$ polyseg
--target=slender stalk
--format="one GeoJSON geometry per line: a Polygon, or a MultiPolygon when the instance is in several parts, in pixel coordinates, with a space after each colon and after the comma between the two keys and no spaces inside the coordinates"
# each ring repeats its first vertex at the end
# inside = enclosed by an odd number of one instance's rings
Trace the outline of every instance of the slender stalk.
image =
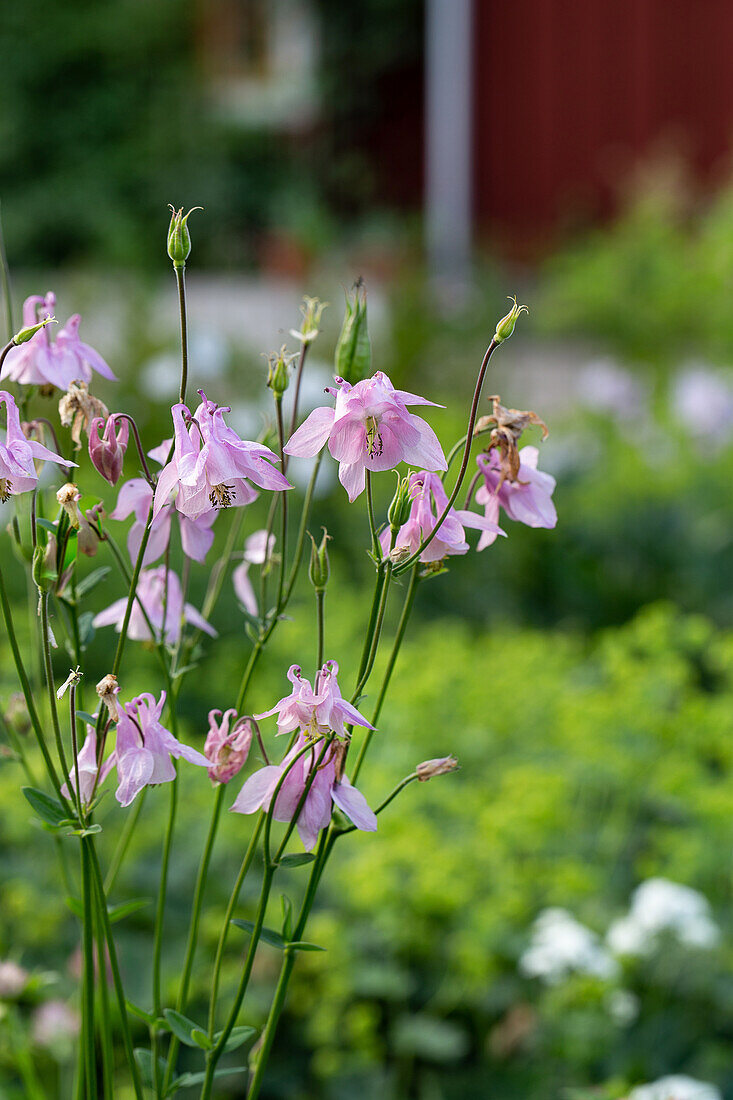
{"type": "Polygon", "coordinates": [[[118,841],[104,884],[104,890],[106,894],[110,894],[112,890],[132,837],[144,805],[145,798],[148,788],[145,786],[135,801],[134,809],[126,817],[124,827],[118,841]]]}
{"type": "Polygon", "coordinates": [[[124,991],[121,979],[115,944],[108,913],[106,897],[96,851],[90,837],[82,838],[82,844],[88,844],[93,880],[108,953],[119,1011],[124,1047],[135,1093],[136,1100],[144,1100],[137,1063],[134,1056],[124,991]]]}
{"type": "Polygon", "coordinates": [[[98,909],[95,904],[95,930],[100,994],[98,999],[99,1007],[99,1017],[98,1022],[100,1043],[102,1052],[103,1086],[102,1094],[105,1100],[113,1100],[114,1094],[114,1049],[112,1041],[109,999],[109,992],[107,980],[107,962],[104,932],[98,909]]]}
{"type": "MultiPolygon", "coordinates": [[[[376,808],[374,812],[376,816],[383,812],[400,793],[409,785],[418,779],[418,774],[415,772],[404,778],[380,804],[376,808]]],[[[337,829],[337,836],[343,836],[356,830],[356,826],[352,824],[343,828],[337,829]]]]}
{"type": "Polygon", "coordinates": [[[367,509],[372,543],[372,555],[377,562],[381,559],[381,549],[376,528],[372,488],[371,471],[367,469],[365,472],[366,494],[367,509]]]}
{"type": "Polygon", "coordinates": [[[475,386],[469,417],[462,462],[454,488],[443,511],[438,518],[431,532],[423,539],[418,547],[410,557],[395,567],[395,575],[399,575],[411,568],[419,559],[424,550],[437,534],[450,511],[459,493],[466,473],[473,441],[473,433],[482,389],[491,356],[498,345],[494,337],[484,355],[475,386]]]}
{"type": "Polygon", "coordinates": [[[297,578],[301,564],[306,532],[314,491],[324,451],[322,450],[316,458],[311,476],[304,500],[297,540],[290,575],[285,594],[283,607],[289,600],[297,578]]]}
{"type": "MultiPolygon", "coordinates": [[[[297,426],[299,402],[300,391],[303,372],[307,352],[309,345],[307,342],[302,342],[298,365],[295,376],[293,405],[289,433],[288,439],[294,434],[297,426]]],[[[285,469],[287,469],[288,455],[285,458],[285,469]]]]}
{"type": "Polygon", "coordinates": [[[152,475],[147,464],[145,453],[143,448],[136,422],[133,417],[126,413],[118,413],[114,415],[115,426],[119,420],[127,420],[131,427],[138,454],[146,481],[153,489],[155,486],[155,480],[152,475]]]}
{"type": "Polygon", "coordinates": [[[87,846],[81,843],[81,868],[83,913],[82,932],[83,962],[82,1031],[82,1040],[84,1047],[86,1090],[88,1100],[95,1100],[98,1094],[97,1085],[95,1047],[94,1008],[95,981],[94,966],[94,942],[93,938],[94,916],[92,900],[91,873],[87,846]]]}
{"type": "MultiPolygon", "coordinates": [[[[189,931],[183,970],[176,1006],[177,1012],[184,1013],[187,1006],[190,981],[196,950],[201,912],[209,866],[220,819],[224,795],[226,791],[226,784],[220,783],[215,794],[213,811],[195,885],[189,931]]],[[[164,1093],[169,1085],[180,1041],[174,1034],[170,1044],[166,1072],[163,1084],[164,1093]]]]}
{"type": "Polygon", "coordinates": [[[55,741],[62,773],[68,791],[71,791],[72,787],[61,732],[59,720],[51,657],[50,632],[48,613],[48,602],[49,596],[47,592],[43,592],[40,600],[41,614],[41,628],[44,664],[50,711],[55,741]]]}
{"type": "MultiPolygon", "coordinates": [[[[277,602],[278,614],[283,602],[287,556],[287,535],[288,505],[287,490],[280,492],[281,512],[281,543],[280,562],[278,582],[277,602]]],[[[282,396],[275,394],[276,415],[279,442],[281,471],[285,477],[287,465],[284,449],[285,443],[282,408],[282,396]]]]}
{"type": "Polygon", "coordinates": [[[324,610],[325,590],[321,589],[317,589],[315,593],[317,618],[317,653],[316,668],[320,669],[323,665],[324,659],[324,610]]]}
{"type": "Polygon", "coordinates": [[[377,613],[370,642],[368,657],[360,676],[352,698],[352,702],[356,701],[362,693],[372,671],[379,645],[392,573],[392,563],[388,562],[384,572],[384,576],[377,613]]]}
{"type": "MultiPolygon", "coordinates": [[[[158,898],[154,931],[152,978],[153,1014],[157,1019],[162,1012],[161,975],[161,962],[164,919],[170,859],[178,798],[178,775],[170,784],[170,800],[169,813],[164,842],[158,898]]],[[[151,1026],[151,1045],[156,1095],[161,1096],[160,1067],[158,1063],[158,1028],[154,1022],[151,1026]]]]}
{"type": "Polygon", "coordinates": [[[188,370],[187,310],[186,305],[185,271],[183,266],[173,265],[176,275],[179,303],[181,346],[181,356],[182,360],[179,399],[180,403],[185,403],[187,386],[188,370]]]}

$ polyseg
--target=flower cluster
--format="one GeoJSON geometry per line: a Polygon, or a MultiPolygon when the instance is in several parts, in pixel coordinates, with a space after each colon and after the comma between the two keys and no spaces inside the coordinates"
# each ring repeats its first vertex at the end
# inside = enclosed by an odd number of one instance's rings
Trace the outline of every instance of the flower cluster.
{"type": "MultiPolygon", "coordinates": [[[[66,392],[74,381],[91,382],[93,370],[112,381],[116,380],[115,375],[99,353],[79,338],[80,314],[73,314],[52,341],[49,325],[38,331],[31,339],[9,352],[4,365],[1,377],[23,384],[56,387],[66,392]]],[[[23,326],[31,326],[44,319],[53,317],[56,298],[51,291],[44,296],[32,296],[26,299],[23,306],[23,326]]]]}

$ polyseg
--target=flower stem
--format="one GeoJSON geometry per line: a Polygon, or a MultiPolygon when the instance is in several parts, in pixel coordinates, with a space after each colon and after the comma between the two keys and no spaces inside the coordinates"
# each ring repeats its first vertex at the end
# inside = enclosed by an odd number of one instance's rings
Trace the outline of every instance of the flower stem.
{"type": "Polygon", "coordinates": [[[179,401],[185,404],[186,397],[188,370],[188,352],[187,319],[185,278],[185,270],[183,266],[174,266],[176,275],[179,301],[181,345],[181,373],[179,401]]]}
{"type": "Polygon", "coordinates": [[[130,814],[126,817],[125,824],[110,864],[104,884],[104,888],[106,895],[111,892],[130,843],[134,831],[143,808],[147,789],[145,786],[136,800],[134,808],[130,814]]]}
{"type": "Polygon", "coordinates": [[[84,1060],[86,1083],[86,1094],[89,1100],[95,1100],[98,1094],[97,1085],[95,1048],[94,1009],[95,980],[94,967],[94,943],[93,939],[94,917],[92,902],[91,873],[87,846],[82,842],[87,838],[82,838],[81,851],[81,871],[83,912],[82,933],[83,962],[82,1023],[82,1039],[84,1050],[84,1060]]]}
{"type": "Polygon", "coordinates": [[[317,653],[316,668],[320,670],[324,661],[324,611],[325,589],[317,589],[315,593],[316,602],[317,624],[317,653]]]}
{"type": "Polygon", "coordinates": [[[51,655],[50,636],[48,613],[48,593],[44,592],[41,597],[41,624],[42,642],[45,674],[53,729],[61,770],[68,791],[71,792],[72,788],[60,727],[54,682],[51,655]]]}
{"type": "MultiPolygon", "coordinates": [[[[158,898],[155,921],[152,969],[152,984],[153,1014],[156,1019],[162,1014],[161,974],[161,961],[163,937],[163,929],[170,859],[178,798],[178,774],[170,783],[170,797],[169,814],[164,841],[158,898]]],[[[150,1030],[154,1080],[156,1095],[161,1097],[160,1067],[158,1061],[158,1027],[154,1021],[150,1030]]]]}
{"type": "Polygon", "coordinates": [[[103,1097],[108,1100],[114,1097],[114,1050],[112,1042],[109,1003],[109,993],[107,979],[107,961],[103,927],[97,907],[95,905],[95,929],[100,992],[99,1001],[99,1035],[102,1052],[103,1080],[103,1097]]]}
{"type": "MultiPolygon", "coordinates": [[[[287,490],[280,492],[281,508],[281,542],[277,602],[278,614],[282,604],[285,581],[287,554],[287,543],[288,497],[287,490]]],[[[275,400],[280,456],[281,471],[285,477],[287,465],[286,456],[284,450],[285,442],[282,409],[282,395],[276,395],[275,400]]]]}
{"type": "Polygon", "coordinates": [[[365,472],[366,494],[367,509],[372,543],[372,554],[376,562],[381,559],[381,549],[376,528],[374,509],[372,488],[371,471],[367,469],[365,472]]]}

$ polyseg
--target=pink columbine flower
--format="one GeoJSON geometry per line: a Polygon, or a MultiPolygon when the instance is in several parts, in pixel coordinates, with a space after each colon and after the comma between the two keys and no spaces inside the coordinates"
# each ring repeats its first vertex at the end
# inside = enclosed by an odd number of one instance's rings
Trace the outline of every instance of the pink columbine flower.
{"type": "MultiPolygon", "coordinates": [[[[91,382],[93,369],[109,380],[117,379],[103,358],[89,345],[80,340],[78,333],[81,317],[75,313],[58,333],[54,342],[48,325],[25,343],[9,352],[4,365],[3,376],[23,384],[53,385],[66,392],[74,381],[91,382]]],[[[23,325],[28,326],[53,315],[56,299],[51,291],[45,297],[31,296],[25,300],[23,308],[23,325]]]]}
{"type": "MultiPolygon", "coordinates": [[[[180,581],[176,573],[164,566],[159,567],[141,572],[129,622],[128,637],[137,640],[151,640],[151,634],[140,604],[142,605],[158,637],[162,633],[165,643],[175,644],[180,638],[182,620],[213,637],[217,637],[217,632],[190,603],[184,603],[180,581]]],[[[96,615],[93,622],[95,628],[114,624],[117,632],[121,632],[128,601],[126,595],[96,615]]]]}
{"type": "Polygon", "coordinates": [[[236,709],[230,709],[223,713],[219,710],[211,710],[208,715],[209,729],[205,744],[204,753],[210,765],[208,773],[212,783],[227,784],[244,766],[248,756],[253,736],[252,720],[247,717],[237,718],[236,709]]]}
{"type": "MultiPolygon", "coordinates": [[[[395,551],[407,547],[411,554],[417,551],[422,541],[432,533],[448,502],[448,497],[440,477],[436,474],[424,470],[411,475],[409,485],[412,502],[409,518],[400,529],[395,544],[395,551]]],[[[445,556],[465,554],[470,548],[465,536],[464,527],[478,528],[496,535],[505,535],[504,531],[495,523],[470,511],[451,508],[435,536],[422,552],[419,561],[426,563],[441,561],[445,556]]],[[[380,544],[385,555],[390,551],[391,533],[388,527],[380,537],[380,544]]]]}
{"type": "Polygon", "coordinates": [[[263,488],[279,491],[291,488],[289,481],[271,464],[277,462],[277,457],[269,448],[257,443],[243,440],[224,423],[223,414],[230,410],[207,400],[203,391],[199,391],[203,400],[193,418],[184,403],[173,406],[174,442],[173,456],[161,472],[155,492],[155,516],[167,504],[172,494],[176,494],[176,507],[192,520],[214,508],[247,505],[257,498],[257,493],[248,482],[252,481],[263,488]]]}
{"type": "Polygon", "coordinates": [[[144,693],[122,707],[117,728],[116,747],[113,756],[117,769],[119,784],[115,796],[123,807],[128,806],[145,786],[172,781],[177,773],[172,758],[182,758],[193,764],[208,768],[210,762],[198,751],[181,743],[161,724],[160,718],[167,695],[163,690],[157,704],[152,694],[144,693]]]}
{"type": "MultiPolygon", "coordinates": [[[[157,560],[164,552],[169,543],[172,517],[176,514],[180,525],[181,543],[184,554],[193,560],[203,562],[214,541],[214,534],[211,528],[218,514],[214,508],[192,520],[177,509],[177,497],[172,505],[164,507],[151,522],[150,534],[142,565],[148,565],[157,560]]],[[[131,561],[136,561],[145,529],[154,491],[144,478],[133,478],[123,484],[120,490],[115,508],[110,514],[110,519],[122,521],[134,513],[135,519],[128,534],[127,546],[131,561]]]]}
{"type": "Polygon", "coordinates": [[[275,534],[269,534],[264,528],[250,535],[245,542],[243,561],[233,570],[232,579],[235,592],[246,611],[255,618],[259,613],[256,595],[248,575],[250,565],[255,564],[264,565],[271,559],[275,542],[275,534]]]}
{"type": "MultiPolygon", "coordinates": [[[[485,506],[485,519],[495,523],[498,518],[500,505],[510,518],[534,528],[555,528],[557,521],[557,513],[551,497],[557,482],[552,476],[537,469],[538,449],[534,446],[526,446],[519,451],[520,467],[516,481],[503,480],[499,454],[494,450],[477,457],[478,466],[484,478],[484,484],[479,487],[475,497],[477,504],[485,506]]],[[[492,544],[496,536],[487,529],[481,536],[478,545],[479,550],[492,544]]]]}
{"type": "MultiPolygon", "coordinates": [[[[99,766],[97,758],[97,743],[95,727],[87,725],[87,734],[83,745],[76,758],[76,766],[72,763],[69,770],[70,780],[76,794],[76,772],[78,766],[79,780],[79,789],[82,806],[87,806],[91,801],[98,786],[103,782],[115,763],[114,754],[99,766]]],[[[67,799],[73,798],[68,786],[65,782],[60,790],[67,799]]]]}
{"type": "MultiPolygon", "coordinates": [[[[272,817],[277,821],[288,822],[292,820],[313,770],[324,748],[321,743],[314,743],[310,752],[306,752],[290,767],[297,754],[310,742],[301,734],[280,765],[268,765],[255,772],[248,778],[231,808],[234,813],[250,814],[261,808],[268,811],[277,785],[283,774],[288,772],[278,793],[272,817]]],[[[336,776],[337,745],[330,745],[317,771],[297,820],[298,833],[306,850],[311,851],[317,842],[319,832],[330,823],[333,803],[346,814],[357,828],[364,831],[376,831],[377,818],[360,792],[353,787],[345,775],[338,782],[336,776]]]]}
{"type": "Polygon", "coordinates": [[[0,501],[5,502],[12,496],[34,489],[38,481],[38,476],[34,464],[34,459],[51,461],[66,467],[73,467],[77,464],[67,460],[51,451],[38,441],[27,439],[21,428],[19,413],[15,400],[9,392],[0,390],[0,406],[5,404],[7,415],[7,428],[4,442],[0,443],[0,501]]]}
{"type": "Polygon", "coordinates": [[[388,377],[379,370],[372,378],[360,381],[353,386],[337,376],[335,387],[328,387],[326,391],[335,397],[335,408],[321,407],[315,409],[293,435],[285,447],[286,454],[301,457],[311,457],[317,454],[327,442],[331,454],[339,463],[339,478],[351,501],[355,500],[365,488],[365,471],[383,471],[391,469],[403,462],[433,470],[446,470],[446,463],[441,446],[433,430],[423,419],[408,411],[407,405],[432,405],[436,403],[402,390],[396,390],[388,377]]]}
{"type": "Polygon", "coordinates": [[[315,691],[308,680],[303,677],[300,666],[292,665],[286,674],[293,686],[291,694],[279,700],[273,708],[254,717],[259,720],[277,714],[278,734],[286,734],[298,729],[314,736],[332,731],[345,737],[345,723],[370,729],[374,728],[360,712],[342,697],[337,680],[339,666],[335,660],[327,660],[315,677],[315,691]]]}
{"type": "Polygon", "coordinates": [[[95,417],[89,427],[89,455],[94,468],[113,486],[117,484],[122,473],[124,455],[128,444],[129,434],[129,421],[122,417],[116,424],[114,415],[108,417],[106,423],[102,417],[95,417]],[[100,430],[104,425],[104,431],[100,438],[100,430]]]}

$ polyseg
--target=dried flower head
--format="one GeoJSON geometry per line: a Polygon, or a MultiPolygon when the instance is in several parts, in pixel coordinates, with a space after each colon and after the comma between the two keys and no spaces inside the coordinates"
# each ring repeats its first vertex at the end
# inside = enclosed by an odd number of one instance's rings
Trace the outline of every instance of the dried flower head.
{"type": "Polygon", "coordinates": [[[82,380],[76,380],[71,382],[67,392],[63,395],[59,402],[59,413],[62,425],[71,428],[71,435],[76,450],[81,449],[81,435],[82,431],[89,433],[89,426],[95,418],[100,417],[106,420],[109,415],[108,409],[102,401],[89,393],[88,383],[82,380]]]}
{"type": "Polygon", "coordinates": [[[68,515],[70,524],[75,530],[79,529],[81,517],[78,502],[81,498],[81,494],[77,486],[73,482],[68,482],[59,489],[56,494],[56,498],[58,503],[68,515]]]}
{"type": "Polygon", "coordinates": [[[491,428],[488,450],[496,448],[500,453],[502,481],[516,482],[519,474],[520,460],[517,445],[525,429],[529,426],[539,426],[542,430],[542,441],[547,438],[549,431],[544,421],[534,412],[507,408],[503,406],[499,395],[492,395],[487,399],[493,403],[492,413],[479,419],[474,430],[474,434],[479,434],[491,428]]]}
{"type": "Polygon", "coordinates": [[[111,718],[115,721],[119,721],[119,713],[117,699],[120,689],[116,675],[110,673],[104,676],[96,685],[96,690],[101,702],[106,708],[111,718]]]}
{"type": "Polygon", "coordinates": [[[417,776],[419,781],[423,782],[440,775],[449,773],[458,769],[459,765],[457,758],[451,755],[443,758],[436,758],[425,761],[419,764],[416,769],[417,776]]]}

